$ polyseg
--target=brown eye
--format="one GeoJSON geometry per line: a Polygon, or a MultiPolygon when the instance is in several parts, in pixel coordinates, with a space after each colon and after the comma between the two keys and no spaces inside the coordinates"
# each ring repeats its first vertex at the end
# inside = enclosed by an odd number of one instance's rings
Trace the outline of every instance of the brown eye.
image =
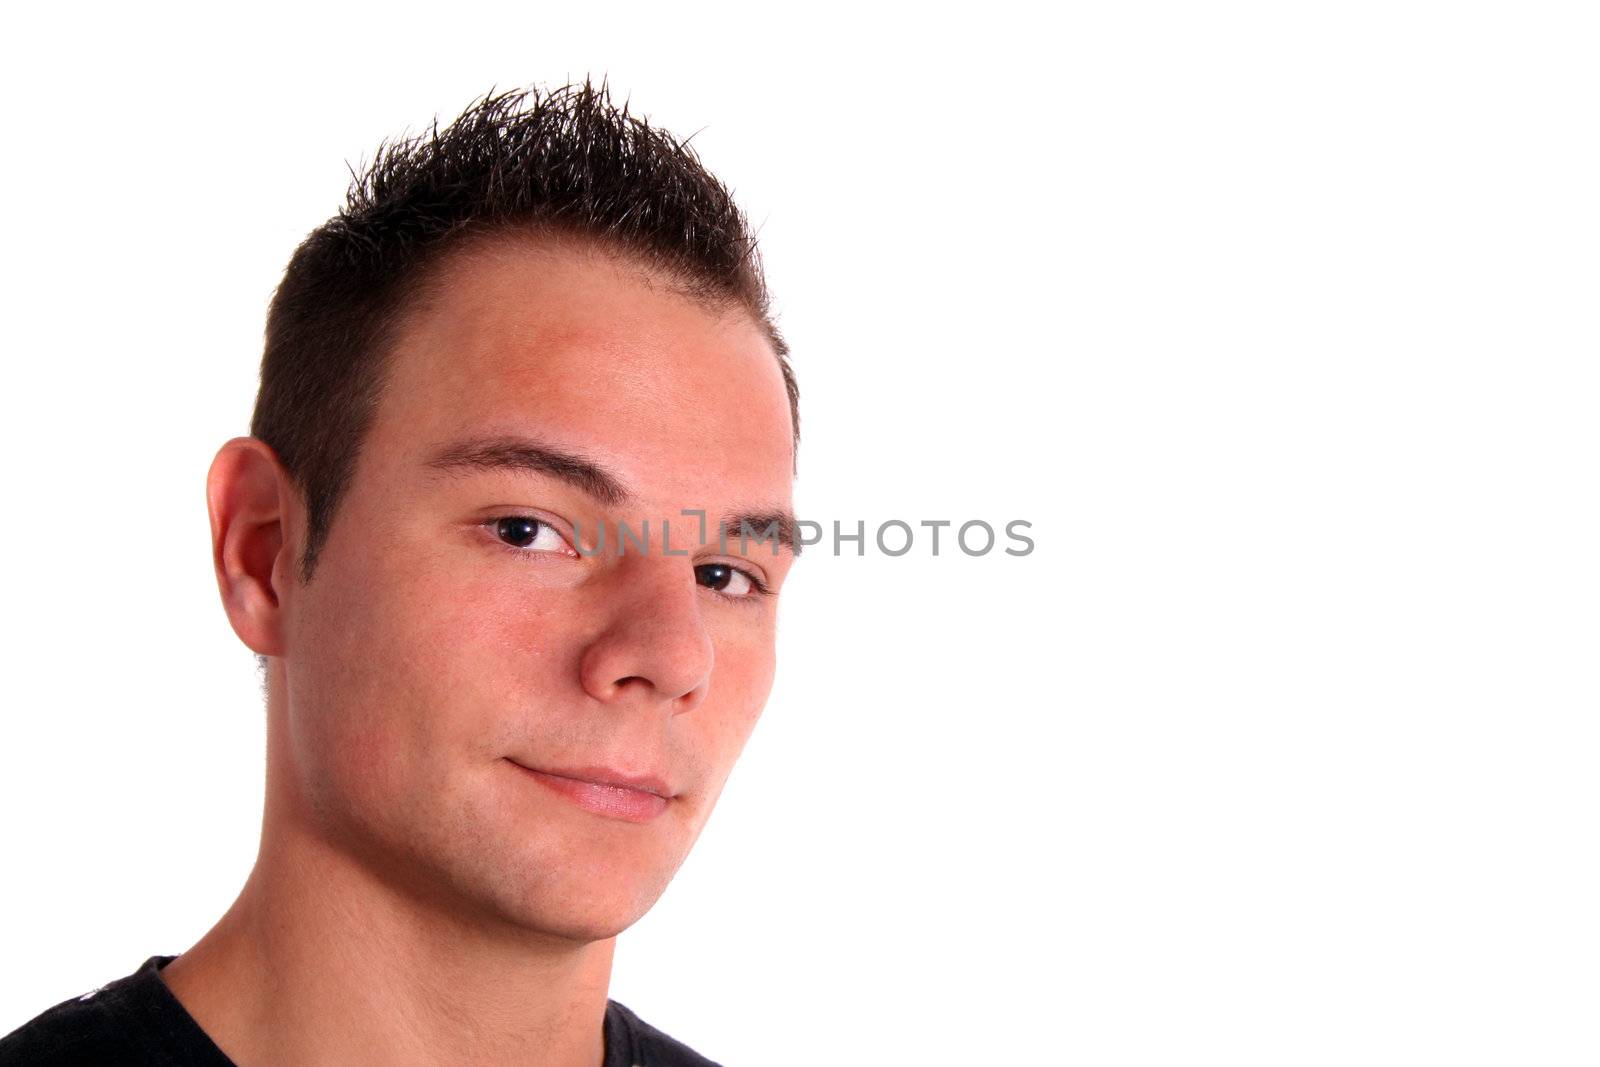
{"type": "Polygon", "coordinates": [[[562,552],[566,550],[566,542],[552,525],[531,516],[508,516],[493,520],[491,524],[498,539],[510,546],[521,549],[562,552]]]}
{"type": "Polygon", "coordinates": [[[700,565],[695,568],[696,579],[699,584],[732,597],[746,597],[760,591],[757,585],[751,577],[739,569],[728,564],[712,563],[700,565]]]}

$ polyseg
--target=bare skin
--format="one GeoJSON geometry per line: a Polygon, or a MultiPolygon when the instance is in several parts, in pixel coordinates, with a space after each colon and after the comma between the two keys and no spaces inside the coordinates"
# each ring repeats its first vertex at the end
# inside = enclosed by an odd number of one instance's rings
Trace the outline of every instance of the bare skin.
{"type": "Polygon", "coordinates": [[[305,505],[270,448],[251,437],[229,440],[214,459],[207,486],[217,576],[228,617],[243,643],[269,659],[267,795],[259,860],[234,906],[201,941],[162,971],[173,993],[240,1067],[280,1064],[530,1064],[597,1067],[615,937],[653,905],[693,845],[761,711],[773,680],[777,592],[793,560],[790,550],[716,539],[719,518],[789,510],[794,451],[787,399],[772,348],[748,313],[698,304],[630,261],[588,248],[521,238],[475,248],[454,258],[400,331],[387,388],[310,583],[298,581],[305,505]],[[659,778],[666,800],[650,818],[623,818],[580,805],[534,772],[597,767],[659,778]],[[524,439],[597,464],[627,496],[602,499],[592,483],[537,470],[437,460],[465,441],[524,439]],[[649,551],[575,551],[649,519],[649,551]],[[507,539],[503,517],[534,518],[537,537],[507,539]],[[706,509],[711,532],[705,544],[684,509],[706,509]],[[663,553],[661,519],[671,520],[671,549],[663,553]]]}

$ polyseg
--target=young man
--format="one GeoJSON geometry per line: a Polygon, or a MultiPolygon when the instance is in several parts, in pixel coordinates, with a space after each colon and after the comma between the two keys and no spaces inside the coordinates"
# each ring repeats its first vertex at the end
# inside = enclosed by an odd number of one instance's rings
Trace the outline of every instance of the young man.
{"type": "Polygon", "coordinates": [[[615,938],[654,904],[697,837],[764,704],[773,678],[776,596],[796,551],[790,512],[798,397],[746,223],[724,189],[678,141],[613,107],[603,91],[587,86],[486,98],[447,128],[388,146],[352,189],[348,206],[299,247],[272,302],[253,432],[221,447],[206,482],[216,574],[230,624],[266,666],[268,725],[267,793],[259,858],[235,905],[195,947],[43,1014],[0,1043],[0,1064],[533,1065],[576,1067],[710,1063],[606,998],[615,938]]]}

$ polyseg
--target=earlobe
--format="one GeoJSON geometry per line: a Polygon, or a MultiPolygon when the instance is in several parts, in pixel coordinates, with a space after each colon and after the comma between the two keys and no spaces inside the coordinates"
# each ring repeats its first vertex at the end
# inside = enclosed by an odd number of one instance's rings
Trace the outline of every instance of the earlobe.
{"type": "Polygon", "coordinates": [[[284,583],[294,581],[293,560],[284,555],[290,548],[287,533],[293,483],[270,447],[255,437],[237,437],[226,442],[217,453],[207,474],[206,493],[212,540],[214,567],[223,604],[233,629],[245,645],[262,656],[281,655],[284,650],[282,596],[284,583]]]}

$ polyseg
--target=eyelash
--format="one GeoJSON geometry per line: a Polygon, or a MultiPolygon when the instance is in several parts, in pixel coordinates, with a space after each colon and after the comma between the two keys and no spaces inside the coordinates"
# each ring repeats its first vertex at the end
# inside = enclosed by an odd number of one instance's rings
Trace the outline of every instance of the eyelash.
{"type": "MultiPolygon", "coordinates": [[[[574,554],[581,558],[582,554],[573,549],[570,541],[556,525],[538,516],[524,513],[515,513],[496,516],[483,521],[478,525],[487,531],[499,548],[523,562],[531,562],[532,557],[539,554],[520,549],[508,544],[498,536],[497,529],[499,523],[507,519],[528,519],[554,531],[574,554]]],[[[719,563],[709,565],[724,566],[742,575],[750,583],[753,593],[745,596],[730,595],[709,587],[705,587],[720,599],[728,601],[753,601],[770,595],[770,589],[764,580],[749,569],[730,563],[719,563]]]]}

